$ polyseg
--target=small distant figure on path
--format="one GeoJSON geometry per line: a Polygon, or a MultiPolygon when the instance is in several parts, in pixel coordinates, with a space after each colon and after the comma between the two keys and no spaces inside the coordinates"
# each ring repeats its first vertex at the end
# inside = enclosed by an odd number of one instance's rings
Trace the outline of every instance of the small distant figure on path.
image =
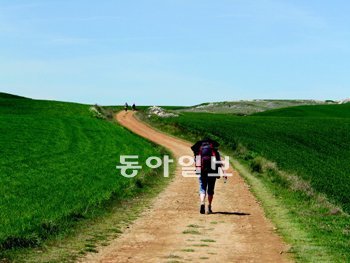
{"type": "Polygon", "coordinates": [[[135,103],[133,103],[132,108],[133,111],[136,111],[136,107],[135,103]]]}
{"type": "Polygon", "coordinates": [[[129,106],[127,102],[125,104],[124,110],[125,108],[125,112],[129,111],[128,110],[128,108],[129,106]]]}

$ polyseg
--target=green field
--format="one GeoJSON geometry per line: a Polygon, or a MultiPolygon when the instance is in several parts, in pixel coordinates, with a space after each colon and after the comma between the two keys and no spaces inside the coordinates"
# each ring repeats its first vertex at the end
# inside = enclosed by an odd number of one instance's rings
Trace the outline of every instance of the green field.
{"type": "Polygon", "coordinates": [[[350,104],[337,104],[335,105],[315,105],[311,106],[309,105],[279,109],[276,109],[268,111],[257,113],[253,115],[257,116],[282,117],[292,117],[315,118],[350,118],[350,104]]]}
{"type": "Polygon", "coordinates": [[[278,204],[275,209],[270,203],[271,199],[263,199],[262,203],[266,204],[266,212],[277,225],[285,238],[292,246],[291,252],[296,253],[296,259],[302,262],[306,261],[315,262],[330,260],[334,262],[342,262],[350,260],[350,254],[348,248],[349,232],[350,191],[350,104],[338,105],[300,106],[264,112],[249,116],[237,116],[230,114],[196,113],[182,113],[179,117],[167,118],[152,117],[148,121],[160,129],[178,136],[189,139],[201,138],[209,136],[220,141],[223,149],[228,153],[232,153],[242,163],[250,167],[259,181],[266,187],[278,204]],[[262,157],[277,164],[278,170],[261,171],[255,165],[262,157]],[[336,209],[338,205],[345,213],[336,209]],[[285,173],[293,177],[285,177],[285,173]]]}
{"type": "Polygon", "coordinates": [[[243,145],[257,154],[277,163],[280,168],[292,173],[296,173],[311,184],[316,190],[327,195],[333,201],[342,206],[345,211],[350,212],[350,108],[350,104],[342,105],[306,106],[294,107],[242,117],[232,115],[196,113],[183,113],[179,118],[170,118],[159,120],[166,124],[173,124],[190,132],[201,134],[213,135],[221,140],[224,144],[234,148],[239,144],[243,145]]]}
{"type": "Polygon", "coordinates": [[[144,175],[153,174],[146,166],[141,175],[131,180],[123,177],[115,167],[118,163],[120,154],[140,154],[140,164],[150,155],[159,156],[163,150],[133,134],[115,123],[93,117],[88,105],[48,101],[33,100],[0,94],[0,197],[0,252],[7,249],[37,245],[50,236],[66,230],[75,222],[83,218],[112,198],[118,200],[124,200],[142,191],[149,180],[155,180],[159,177],[144,175]]]}

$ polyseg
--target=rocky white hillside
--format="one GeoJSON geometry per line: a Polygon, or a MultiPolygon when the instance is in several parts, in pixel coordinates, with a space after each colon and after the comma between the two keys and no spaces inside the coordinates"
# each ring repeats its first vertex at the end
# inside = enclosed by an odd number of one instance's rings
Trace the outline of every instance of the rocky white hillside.
{"type": "Polygon", "coordinates": [[[152,115],[156,115],[156,116],[164,118],[171,117],[177,117],[178,115],[174,113],[170,112],[168,112],[164,109],[160,107],[156,106],[153,106],[148,109],[148,117],[151,117],[152,115]]]}
{"type": "Polygon", "coordinates": [[[246,115],[258,112],[274,109],[294,106],[307,105],[313,105],[334,103],[336,102],[332,101],[328,101],[306,100],[249,100],[251,101],[245,100],[246,101],[240,100],[242,101],[231,101],[221,102],[205,103],[191,107],[185,109],[180,111],[202,112],[223,113],[230,113],[242,115],[246,115]]]}
{"type": "Polygon", "coordinates": [[[338,103],[341,104],[350,103],[350,98],[343,100],[338,103]]]}

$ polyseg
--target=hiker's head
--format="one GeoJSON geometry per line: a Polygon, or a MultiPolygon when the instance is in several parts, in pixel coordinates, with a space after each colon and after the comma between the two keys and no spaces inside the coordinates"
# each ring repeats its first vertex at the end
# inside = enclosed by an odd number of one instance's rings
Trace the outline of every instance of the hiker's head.
{"type": "Polygon", "coordinates": [[[207,142],[211,144],[215,149],[219,149],[218,148],[220,144],[215,140],[211,139],[211,138],[206,136],[206,138],[205,136],[201,142],[203,143],[207,142]]]}

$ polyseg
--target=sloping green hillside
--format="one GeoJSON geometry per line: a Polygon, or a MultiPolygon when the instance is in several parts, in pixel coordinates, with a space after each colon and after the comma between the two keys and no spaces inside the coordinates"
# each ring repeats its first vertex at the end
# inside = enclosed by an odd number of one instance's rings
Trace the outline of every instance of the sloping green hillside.
{"type": "Polygon", "coordinates": [[[18,99],[30,99],[25,97],[20,96],[7,93],[1,92],[0,93],[0,99],[11,99],[9,98],[18,99]]]}
{"type": "Polygon", "coordinates": [[[305,117],[282,117],[291,115],[290,111],[295,112],[295,108],[279,110],[279,116],[274,116],[274,111],[266,112],[266,116],[257,115],[253,116],[235,116],[231,114],[193,113],[182,113],[179,117],[167,118],[152,117],[148,120],[158,128],[184,138],[196,138],[211,137],[221,142],[221,149],[225,149],[228,153],[232,153],[243,163],[250,166],[254,173],[254,185],[252,190],[262,199],[266,212],[276,223],[278,230],[292,246],[290,252],[294,254],[296,261],[324,262],[348,262],[350,258],[349,243],[350,179],[350,120],[349,116],[350,112],[348,105],[322,106],[319,112],[319,106],[301,107],[305,117]],[[262,185],[270,192],[271,196],[263,194],[265,190],[257,189],[262,185]],[[268,162],[267,159],[275,163],[268,162]]]}
{"type": "Polygon", "coordinates": [[[350,105],[306,106],[286,109],[258,114],[254,116],[248,116],[242,117],[225,114],[183,113],[177,118],[157,119],[164,125],[174,125],[183,129],[203,136],[212,135],[223,141],[224,145],[235,147],[240,144],[262,156],[277,163],[283,169],[299,175],[304,179],[311,182],[312,186],[318,191],[325,194],[332,200],[341,205],[349,213],[350,211],[350,120],[350,105]],[[296,112],[302,112],[306,117],[281,117],[284,116],[292,116],[296,112]],[[277,111],[278,117],[274,116],[277,111]]]}
{"type": "Polygon", "coordinates": [[[140,154],[140,164],[145,163],[146,156],[152,155],[160,156],[160,149],[140,138],[114,123],[94,118],[89,110],[89,106],[79,104],[25,99],[8,96],[1,96],[0,101],[0,203],[0,250],[14,247],[36,245],[51,234],[59,232],[69,226],[71,222],[83,218],[93,207],[101,204],[112,197],[122,200],[132,196],[142,190],[142,185],[149,180],[156,180],[144,175],[151,172],[146,166],[141,175],[132,179],[123,178],[117,168],[120,154],[140,154]]]}

